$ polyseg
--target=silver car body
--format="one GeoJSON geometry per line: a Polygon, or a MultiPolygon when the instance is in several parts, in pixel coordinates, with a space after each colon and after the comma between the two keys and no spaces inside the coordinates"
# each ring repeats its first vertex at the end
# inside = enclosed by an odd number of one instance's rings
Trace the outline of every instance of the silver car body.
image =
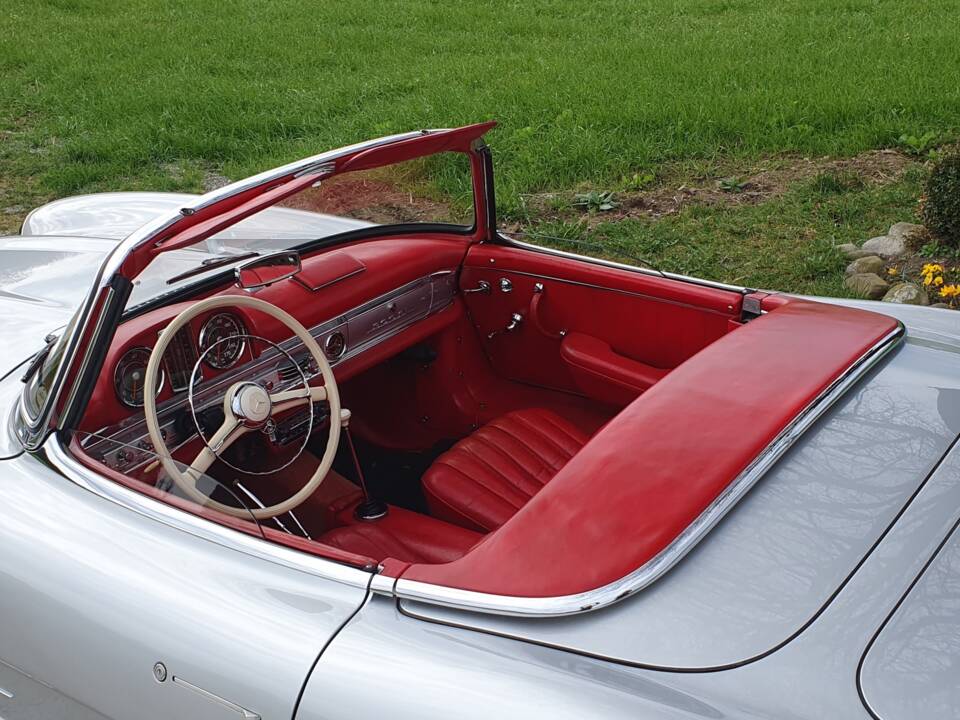
{"type": "Polygon", "coordinates": [[[391,597],[372,574],[300,554],[211,524],[117,485],[76,463],[53,434],[36,451],[24,452],[12,430],[24,362],[44,344],[44,335],[66,324],[89,289],[105,254],[133,229],[178,206],[189,197],[139,193],[88,196],[55,203],[31,213],[20,236],[0,239],[0,311],[3,321],[0,355],[0,509],[0,716],[8,720],[43,718],[300,718],[311,720],[366,717],[723,718],[944,718],[960,716],[960,680],[953,669],[960,660],[960,539],[954,536],[960,511],[960,323],[951,312],[887,304],[842,301],[897,317],[907,328],[906,341],[830,409],[696,548],[653,586],[608,608],[561,618],[524,618],[476,612],[391,597]]]}

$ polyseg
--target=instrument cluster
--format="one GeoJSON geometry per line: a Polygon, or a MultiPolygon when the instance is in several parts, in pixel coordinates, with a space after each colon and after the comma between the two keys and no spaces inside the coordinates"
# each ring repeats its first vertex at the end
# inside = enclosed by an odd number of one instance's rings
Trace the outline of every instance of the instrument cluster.
{"type": "MultiPolygon", "coordinates": [[[[237,364],[248,345],[248,332],[242,320],[234,313],[222,312],[211,316],[204,321],[195,340],[190,326],[183,327],[172,340],[165,354],[154,392],[159,395],[168,381],[173,393],[187,391],[195,372],[198,380],[203,378],[203,368],[219,371],[227,370],[237,364]]],[[[144,404],[146,369],[153,348],[143,345],[138,345],[127,350],[117,362],[114,373],[114,387],[117,397],[124,406],[131,408],[141,408],[144,404]]]]}

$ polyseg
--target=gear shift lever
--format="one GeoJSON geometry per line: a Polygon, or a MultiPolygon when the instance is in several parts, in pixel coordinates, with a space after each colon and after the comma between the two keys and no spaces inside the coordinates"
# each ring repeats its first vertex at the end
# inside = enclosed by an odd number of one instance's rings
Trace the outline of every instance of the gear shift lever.
{"type": "Polygon", "coordinates": [[[388,511],[387,505],[382,501],[372,498],[368,490],[363,472],[356,451],[352,436],[349,429],[349,424],[351,417],[351,411],[343,407],[340,412],[340,423],[346,437],[349,448],[360,484],[364,499],[356,508],[355,515],[359,520],[370,521],[384,517],[388,511]]]}

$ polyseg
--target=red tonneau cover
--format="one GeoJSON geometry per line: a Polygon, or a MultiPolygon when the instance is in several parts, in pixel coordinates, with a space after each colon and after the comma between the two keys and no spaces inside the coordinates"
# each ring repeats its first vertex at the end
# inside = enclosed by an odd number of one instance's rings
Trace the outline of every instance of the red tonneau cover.
{"type": "Polygon", "coordinates": [[[799,299],[770,298],[772,311],[729,333],[678,367],[614,418],[522,510],[463,557],[449,564],[408,566],[401,578],[486,593],[519,597],[555,597],[586,592],[618,580],[647,563],[678,537],[794,418],[861,357],[899,326],[892,317],[799,299]]]}

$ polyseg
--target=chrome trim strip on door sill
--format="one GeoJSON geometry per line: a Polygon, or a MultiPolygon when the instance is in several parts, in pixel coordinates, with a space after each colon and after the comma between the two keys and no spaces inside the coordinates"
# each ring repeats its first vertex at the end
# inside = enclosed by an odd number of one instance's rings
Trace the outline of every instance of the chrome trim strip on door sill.
{"type": "Polygon", "coordinates": [[[478,612],[523,617],[550,617],[577,614],[609,606],[647,587],[662,576],[688,553],[717,524],[796,441],[863,376],[900,343],[904,335],[904,327],[900,324],[897,329],[885,336],[852,364],[783,429],[778,435],[681,534],[657,555],[628,575],[604,586],[578,594],[548,597],[521,597],[490,594],[453,588],[399,578],[394,585],[394,595],[398,598],[478,612]]]}

